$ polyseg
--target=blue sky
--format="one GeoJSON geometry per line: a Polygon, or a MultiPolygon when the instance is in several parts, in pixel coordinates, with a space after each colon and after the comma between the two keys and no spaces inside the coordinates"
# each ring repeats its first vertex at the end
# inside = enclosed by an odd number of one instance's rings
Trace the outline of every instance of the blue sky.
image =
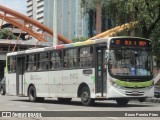
{"type": "Polygon", "coordinates": [[[26,10],[27,10],[26,6],[27,4],[26,0],[0,0],[0,5],[2,5],[9,8],[14,10],[23,14],[26,14],[26,10]]]}

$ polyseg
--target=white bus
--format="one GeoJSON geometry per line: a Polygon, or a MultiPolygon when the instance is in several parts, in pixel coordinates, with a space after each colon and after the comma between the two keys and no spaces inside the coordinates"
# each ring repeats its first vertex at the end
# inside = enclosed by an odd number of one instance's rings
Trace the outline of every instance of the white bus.
{"type": "Polygon", "coordinates": [[[120,105],[125,105],[132,99],[136,99],[142,101],[146,98],[154,96],[154,88],[152,70],[152,54],[151,41],[143,38],[133,37],[110,37],[110,38],[91,40],[87,41],[68,44],[60,45],[53,47],[40,48],[28,50],[9,53],[7,55],[7,59],[6,66],[7,70],[6,81],[6,90],[8,94],[13,95],[24,96],[28,96],[31,102],[42,101],[48,97],[58,98],[59,102],[70,102],[72,98],[81,98],[82,105],[89,105],[93,104],[95,100],[115,100],[120,105]]]}

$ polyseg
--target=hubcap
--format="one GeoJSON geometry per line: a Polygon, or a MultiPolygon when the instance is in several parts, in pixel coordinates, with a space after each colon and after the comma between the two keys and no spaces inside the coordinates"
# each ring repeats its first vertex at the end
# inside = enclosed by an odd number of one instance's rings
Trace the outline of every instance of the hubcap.
{"type": "Polygon", "coordinates": [[[34,90],[31,90],[30,94],[31,92],[31,98],[34,98],[34,90]]]}
{"type": "Polygon", "coordinates": [[[0,91],[1,94],[3,94],[3,87],[0,91]]]}
{"type": "Polygon", "coordinates": [[[83,101],[87,101],[89,98],[89,94],[87,92],[83,92],[82,97],[83,101]]]}

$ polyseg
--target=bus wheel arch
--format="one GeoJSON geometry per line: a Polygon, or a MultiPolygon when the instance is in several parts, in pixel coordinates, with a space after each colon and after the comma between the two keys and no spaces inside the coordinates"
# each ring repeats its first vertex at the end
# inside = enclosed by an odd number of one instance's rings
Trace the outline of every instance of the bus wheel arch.
{"type": "Polygon", "coordinates": [[[78,88],[77,95],[79,97],[81,97],[81,92],[83,87],[85,87],[85,86],[89,88],[89,86],[85,83],[84,82],[80,84],[78,88]]]}
{"type": "Polygon", "coordinates": [[[82,83],[82,85],[81,83],[78,89],[78,97],[82,97],[81,98],[82,105],[87,106],[93,105],[93,104],[95,100],[96,99],[92,99],[91,96],[89,87],[86,83],[82,83]]]}

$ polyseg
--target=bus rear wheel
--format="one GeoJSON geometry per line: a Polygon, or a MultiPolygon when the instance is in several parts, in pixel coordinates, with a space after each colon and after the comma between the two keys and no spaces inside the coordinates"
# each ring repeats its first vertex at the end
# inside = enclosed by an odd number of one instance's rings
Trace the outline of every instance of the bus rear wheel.
{"type": "Polygon", "coordinates": [[[36,97],[36,90],[34,86],[30,86],[29,89],[29,94],[28,92],[29,96],[29,100],[32,102],[43,102],[44,101],[44,97],[36,97]]]}
{"type": "Polygon", "coordinates": [[[0,91],[1,95],[5,95],[5,92],[4,87],[1,87],[0,91]]]}
{"type": "Polygon", "coordinates": [[[129,101],[130,100],[126,99],[122,98],[123,99],[117,99],[116,101],[118,105],[127,105],[129,101]]]}
{"type": "Polygon", "coordinates": [[[30,86],[29,89],[29,94],[28,92],[29,98],[29,100],[32,102],[36,102],[37,100],[36,94],[36,90],[34,86],[30,86]]]}
{"type": "Polygon", "coordinates": [[[81,93],[81,99],[82,105],[87,106],[93,105],[95,101],[95,100],[90,97],[90,92],[89,88],[85,86],[85,87],[82,88],[81,93]]]}
{"type": "Polygon", "coordinates": [[[70,103],[72,99],[73,98],[58,98],[58,101],[61,103],[65,104],[66,103],[70,103]]]}

